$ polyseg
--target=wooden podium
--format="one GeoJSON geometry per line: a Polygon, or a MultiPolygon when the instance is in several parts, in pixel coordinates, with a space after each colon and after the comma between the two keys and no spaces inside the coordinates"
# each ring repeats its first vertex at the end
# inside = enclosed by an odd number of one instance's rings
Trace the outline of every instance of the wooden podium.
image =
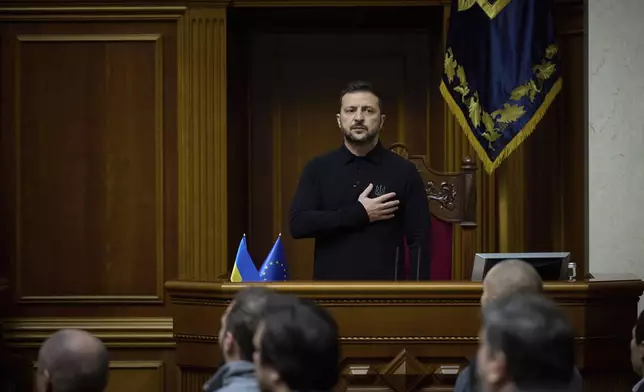
{"type": "MultiPolygon", "coordinates": [[[[399,392],[414,390],[451,391],[457,374],[476,354],[480,321],[480,306],[481,284],[472,282],[408,282],[386,283],[287,282],[265,285],[279,291],[313,299],[331,312],[339,323],[342,349],[342,375],[338,390],[391,390],[399,392]]],[[[546,283],[546,292],[564,308],[575,328],[578,351],[577,364],[583,374],[586,391],[628,390],[636,380],[630,366],[628,349],[632,328],[636,320],[638,299],[644,289],[644,282],[631,275],[595,277],[584,281],[546,283]]],[[[181,374],[181,392],[199,390],[221,361],[217,338],[222,313],[236,292],[247,285],[224,282],[194,282],[170,281],[165,284],[171,298],[174,321],[174,336],[177,345],[176,358],[181,374]]]]}

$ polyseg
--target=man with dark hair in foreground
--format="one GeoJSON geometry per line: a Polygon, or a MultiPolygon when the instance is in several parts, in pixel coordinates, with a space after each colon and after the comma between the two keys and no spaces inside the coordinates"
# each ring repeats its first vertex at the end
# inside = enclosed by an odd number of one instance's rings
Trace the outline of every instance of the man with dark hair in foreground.
{"type": "Polygon", "coordinates": [[[232,392],[238,391],[247,392],[255,392],[259,390],[252,361],[254,349],[253,344],[253,337],[260,322],[264,317],[268,302],[278,294],[268,289],[260,287],[251,287],[242,290],[236,295],[225,311],[221,318],[221,326],[218,336],[221,353],[224,362],[218,370],[203,386],[203,391],[210,392],[218,390],[232,392]]]}
{"type": "Polygon", "coordinates": [[[260,389],[264,392],[292,392],[331,391],[338,381],[340,371],[339,366],[340,355],[338,340],[338,328],[334,319],[322,308],[309,301],[290,296],[284,296],[280,300],[280,304],[270,310],[258,329],[254,339],[255,352],[254,358],[260,389]]]}
{"type": "Polygon", "coordinates": [[[314,280],[402,280],[406,239],[409,250],[410,266],[408,280],[429,280],[430,269],[428,248],[430,231],[430,217],[427,196],[420,174],[414,164],[381,145],[379,137],[385,118],[381,98],[371,85],[365,82],[354,82],[342,91],[340,99],[341,107],[336,119],[344,142],[341,147],[311,160],[303,169],[290,209],[290,230],[293,238],[315,238],[314,263],[314,280]]]}
{"type": "Polygon", "coordinates": [[[480,342],[477,358],[477,371],[483,392],[522,392],[569,391],[574,369],[574,331],[565,316],[555,303],[542,296],[521,295],[502,298],[491,302],[483,309],[483,324],[480,335],[480,342]]]}
{"type": "Polygon", "coordinates": [[[106,389],[108,378],[108,353],[102,342],[97,338],[85,331],[72,329],[63,329],[55,333],[46,340],[40,349],[37,362],[37,369],[36,386],[37,392],[101,392],[106,389]]]}

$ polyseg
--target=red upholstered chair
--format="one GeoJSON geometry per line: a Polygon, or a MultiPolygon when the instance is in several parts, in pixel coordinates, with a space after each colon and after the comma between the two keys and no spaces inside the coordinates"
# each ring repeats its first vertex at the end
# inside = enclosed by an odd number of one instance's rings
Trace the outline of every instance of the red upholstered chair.
{"type": "MultiPolygon", "coordinates": [[[[418,169],[424,182],[431,216],[431,231],[428,236],[430,242],[431,280],[458,280],[470,278],[474,256],[476,251],[475,223],[476,213],[476,166],[470,157],[464,158],[460,172],[450,173],[438,172],[429,168],[425,156],[421,155],[409,155],[407,147],[401,143],[395,143],[390,146],[390,150],[414,163],[418,169]]],[[[405,259],[405,268],[407,273],[409,262],[409,250],[406,246],[405,259]]]]}

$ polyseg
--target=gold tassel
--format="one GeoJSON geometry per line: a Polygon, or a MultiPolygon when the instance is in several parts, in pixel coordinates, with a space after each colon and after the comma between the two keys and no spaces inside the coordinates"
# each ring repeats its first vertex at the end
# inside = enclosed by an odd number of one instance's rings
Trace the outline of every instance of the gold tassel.
{"type": "Polygon", "coordinates": [[[561,90],[563,81],[559,78],[546,95],[541,105],[521,130],[504,148],[494,161],[490,159],[471,128],[463,112],[460,107],[453,98],[443,80],[440,85],[440,91],[452,113],[453,113],[474,149],[482,162],[485,169],[488,174],[493,172],[525,139],[529,137],[545,114],[552,103],[561,90]]]}

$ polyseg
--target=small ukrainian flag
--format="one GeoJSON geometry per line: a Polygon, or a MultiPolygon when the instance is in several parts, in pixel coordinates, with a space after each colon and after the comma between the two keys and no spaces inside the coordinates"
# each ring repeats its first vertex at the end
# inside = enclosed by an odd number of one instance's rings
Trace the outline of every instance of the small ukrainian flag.
{"type": "Polygon", "coordinates": [[[232,273],[231,272],[230,282],[255,282],[259,281],[259,274],[252,260],[247,248],[246,238],[245,233],[240,242],[237,253],[232,273]]]}
{"type": "Polygon", "coordinates": [[[288,280],[288,269],[285,257],[285,252],[281,240],[281,235],[280,233],[269,254],[262,265],[259,272],[259,277],[261,281],[271,282],[276,281],[284,281],[288,280]]]}

